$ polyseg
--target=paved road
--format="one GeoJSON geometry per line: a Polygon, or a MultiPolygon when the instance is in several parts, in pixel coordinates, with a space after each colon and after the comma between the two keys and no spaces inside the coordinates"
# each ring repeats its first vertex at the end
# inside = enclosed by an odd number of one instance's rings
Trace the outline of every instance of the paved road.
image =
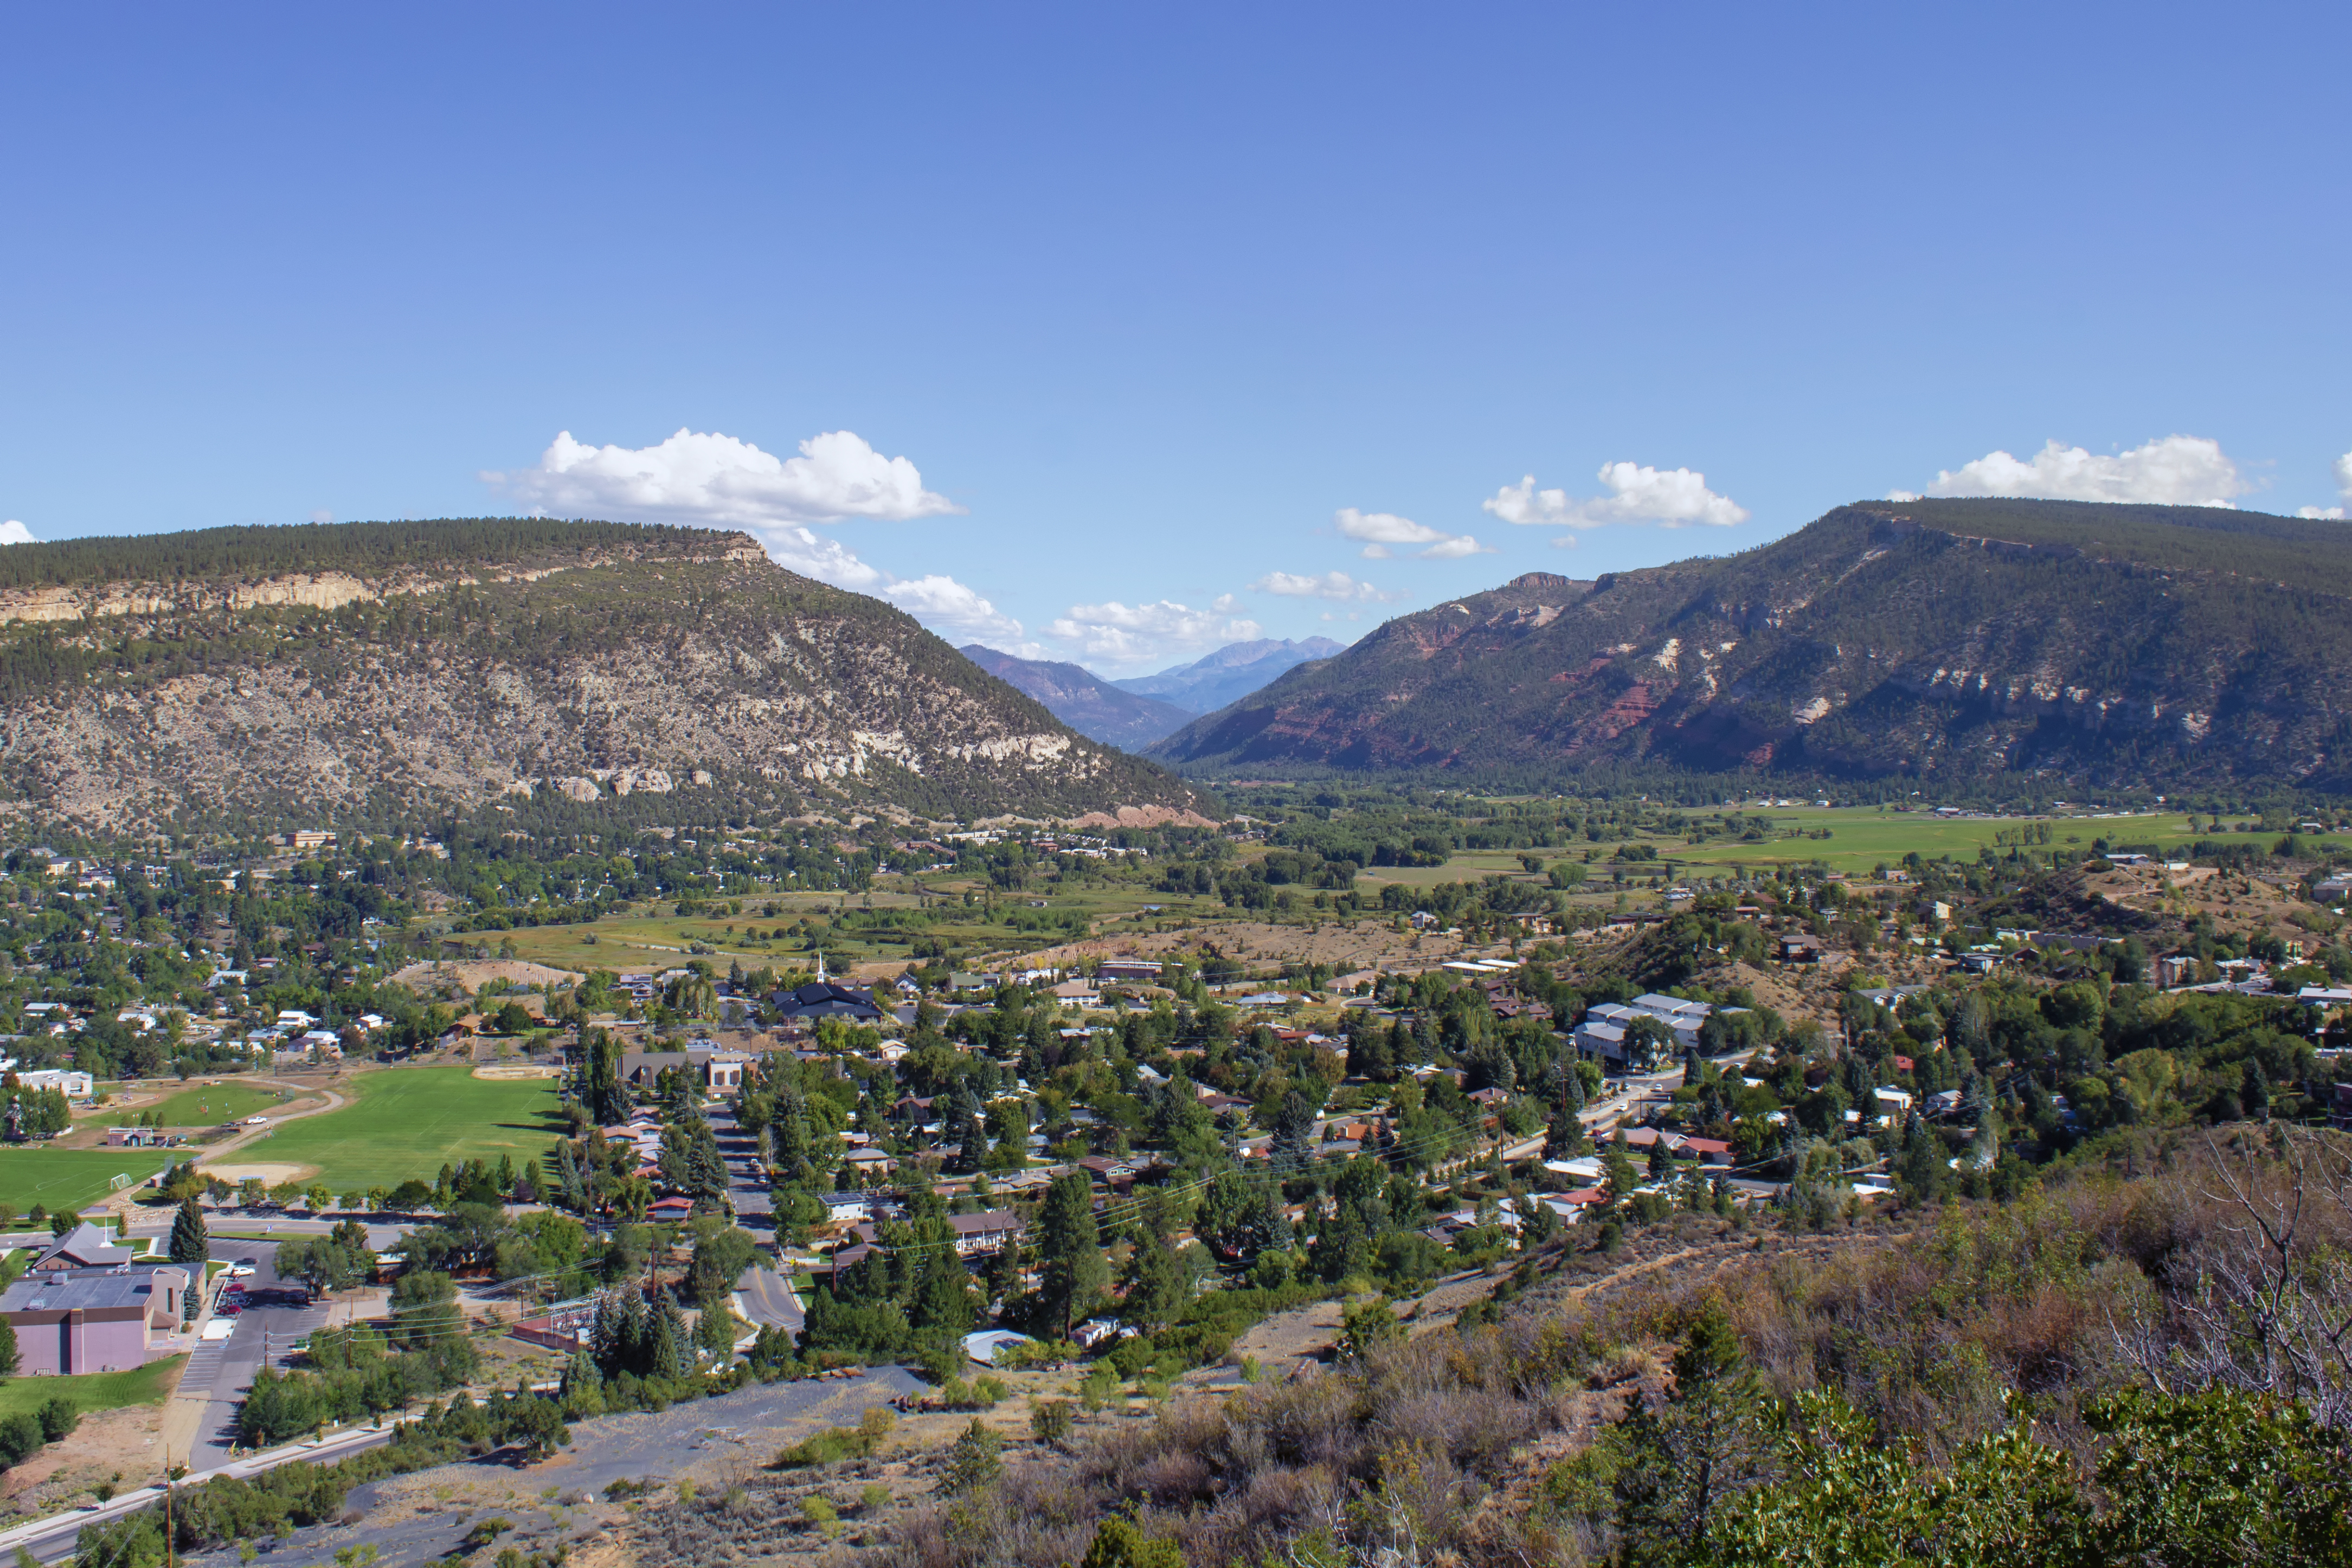
{"type": "Polygon", "coordinates": [[[708,1119],[726,1160],[730,1175],[730,1194],[739,1225],[764,1241],[773,1241],[773,1205],[765,1173],[759,1161],[756,1136],[741,1129],[731,1108],[713,1110],[708,1119]]]}
{"type": "Polygon", "coordinates": [[[762,1262],[749,1268],[735,1285],[734,1304],[739,1314],[756,1326],[776,1326],[796,1335],[803,1326],[804,1315],[797,1297],[792,1292],[787,1279],[762,1262]]]}
{"type": "MultiPolygon", "coordinates": [[[[282,1368],[290,1363],[289,1346],[330,1321],[335,1309],[329,1305],[302,1306],[290,1303],[249,1306],[234,1317],[235,1331],[226,1339],[202,1342],[192,1354],[166,1417],[166,1442],[177,1451],[184,1443],[191,1473],[203,1475],[229,1463],[237,1408],[265,1361],[282,1368]]],[[[211,1258],[220,1261],[254,1260],[256,1273],[244,1281],[250,1296],[286,1289],[297,1296],[306,1294],[300,1282],[279,1282],[272,1265],[273,1244],[222,1241],[212,1246],[211,1258]]]]}

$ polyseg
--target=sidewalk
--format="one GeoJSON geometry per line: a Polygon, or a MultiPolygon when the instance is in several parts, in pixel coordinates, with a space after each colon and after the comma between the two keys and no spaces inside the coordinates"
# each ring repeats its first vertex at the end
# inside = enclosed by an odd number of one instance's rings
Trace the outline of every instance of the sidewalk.
{"type": "MultiPolygon", "coordinates": [[[[100,1506],[73,1509],[0,1531],[0,1554],[12,1554],[23,1547],[37,1556],[58,1557],[71,1551],[79,1531],[89,1524],[112,1521],[162,1502],[165,1488],[149,1487],[119,1495],[100,1506]]],[[[202,1478],[191,1477],[177,1484],[184,1489],[221,1475],[245,1479],[290,1462],[327,1462],[389,1441],[399,1422],[379,1429],[353,1428],[331,1434],[323,1440],[309,1439],[236,1459],[202,1478]]]]}

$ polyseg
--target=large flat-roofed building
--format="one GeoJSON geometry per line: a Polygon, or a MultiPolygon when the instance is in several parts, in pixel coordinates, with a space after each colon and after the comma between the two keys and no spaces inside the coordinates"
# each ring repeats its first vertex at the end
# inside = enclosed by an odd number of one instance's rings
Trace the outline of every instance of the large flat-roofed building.
{"type": "Polygon", "coordinates": [[[177,1265],[162,1264],[29,1274],[0,1293],[0,1314],[11,1326],[18,1346],[21,1375],[69,1374],[131,1370],[145,1364],[156,1332],[170,1332],[180,1324],[189,1281],[188,1270],[177,1265]]]}

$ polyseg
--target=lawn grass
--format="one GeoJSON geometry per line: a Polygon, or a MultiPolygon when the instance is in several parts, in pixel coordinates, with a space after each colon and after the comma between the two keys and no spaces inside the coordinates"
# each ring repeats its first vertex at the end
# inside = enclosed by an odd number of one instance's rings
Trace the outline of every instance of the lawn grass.
{"type": "MultiPolygon", "coordinates": [[[[1662,859],[1628,867],[1631,875],[1684,879],[1818,863],[1850,875],[1868,873],[1879,865],[1899,866],[1907,854],[1973,862],[1981,849],[2008,852],[1996,839],[2030,825],[2048,825],[2050,842],[2026,847],[2042,854],[2055,850],[2087,858],[2094,842],[2103,837],[2115,845],[2155,845],[2168,852],[2216,836],[2184,814],[2169,812],[2109,816],[1953,818],[1864,807],[1802,807],[1741,812],[1769,817],[1773,836],[1759,843],[1713,839],[1695,843],[1674,837],[1637,837],[1656,848],[1662,859]],[[1828,837],[1803,837],[1827,830],[1828,837]]],[[[1442,867],[1366,870],[1358,885],[1368,889],[1388,881],[1413,887],[1476,879],[1497,873],[1524,877],[1517,851],[1481,850],[1456,853],[1442,867]]],[[[1598,852],[1590,868],[1594,891],[1606,891],[1613,841],[1532,851],[1547,864],[1582,864],[1588,848],[1598,852]]],[[[2249,835],[2243,841],[2267,849],[2272,837],[2249,835]]]]}
{"type": "Polygon", "coordinates": [[[158,1103],[122,1111],[115,1124],[127,1124],[144,1113],[160,1112],[163,1128],[209,1128],[256,1114],[268,1113],[308,1092],[300,1089],[282,1089],[261,1084],[231,1082],[186,1088],[158,1103]]]}
{"type": "Polygon", "coordinates": [[[389,1068],[362,1075],[350,1083],[358,1098],[344,1109],[292,1121],[226,1159],[319,1166],[318,1180],[337,1193],[397,1184],[412,1176],[431,1183],[442,1164],[479,1157],[495,1164],[501,1154],[531,1170],[560,1134],[559,1100],[552,1079],[490,1080],[474,1079],[468,1067],[389,1068]]]}
{"type": "Polygon", "coordinates": [[[11,1378],[0,1384],[0,1416],[32,1413],[48,1400],[61,1396],[71,1399],[82,1415],[134,1405],[160,1404],[167,1397],[172,1383],[187,1358],[182,1354],[122,1372],[57,1376],[11,1378]]]}
{"type": "Polygon", "coordinates": [[[50,1213],[76,1212],[107,1195],[111,1176],[128,1173],[135,1186],[163,1167],[171,1156],[159,1150],[129,1148],[68,1150],[27,1146],[0,1148],[0,1203],[5,1203],[21,1217],[37,1204],[50,1213]]]}

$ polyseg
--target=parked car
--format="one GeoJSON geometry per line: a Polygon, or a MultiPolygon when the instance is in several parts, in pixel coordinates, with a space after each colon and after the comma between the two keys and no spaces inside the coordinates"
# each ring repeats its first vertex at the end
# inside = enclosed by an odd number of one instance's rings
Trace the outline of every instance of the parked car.
{"type": "Polygon", "coordinates": [[[264,1115],[257,1114],[245,1119],[245,1124],[249,1126],[263,1125],[267,1124],[269,1119],[264,1115]]]}
{"type": "Polygon", "coordinates": [[[257,1264],[256,1259],[243,1258],[227,1265],[223,1271],[225,1277],[231,1279],[236,1279],[252,1277],[257,1271],[257,1264]]]}

